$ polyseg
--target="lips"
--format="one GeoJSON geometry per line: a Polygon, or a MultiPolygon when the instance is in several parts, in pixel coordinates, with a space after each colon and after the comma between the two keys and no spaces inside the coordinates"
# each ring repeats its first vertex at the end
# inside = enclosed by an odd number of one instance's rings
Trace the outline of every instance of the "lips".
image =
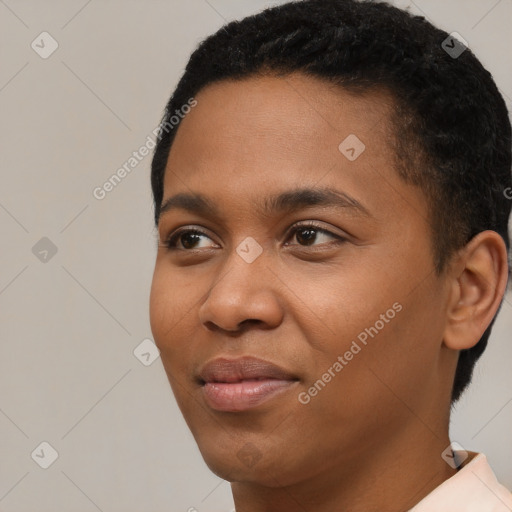
{"type": "Polygon", "coordinates": [[[252,357],[245,357],[236,359],[219,358],[205,364],[199,374],[199,376],[203,383],[212,382],[230,383],[239,382],[246,380],[262,380],[267,379],[290,380],[298,380],[296,376],[274,364],[264,360],[252,357]]]}
{"type": "Polygon", "coordinates": [[[247,356],[237,359],[219,358],[205,364],[199,372],[198,380],[202,387],[203,395],[208,405],[213,409],[221,411],[239,412],[256,407],[296,385],[299,379],[290,372],[270,362],[256,358],[247,356]]]}

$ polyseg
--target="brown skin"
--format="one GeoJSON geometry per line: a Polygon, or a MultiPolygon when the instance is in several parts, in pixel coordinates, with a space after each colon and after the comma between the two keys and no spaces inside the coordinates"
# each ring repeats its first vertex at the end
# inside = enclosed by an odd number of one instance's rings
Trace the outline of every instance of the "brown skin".
{"type": "Polygon", "coordinates": [[[160,217],[160,240],[150,298],[151,328],[175,397],[209,469],[231,483],[237,512],[334,511],[406,511],[455,472],[440,456],[450,442],[448,435],[451,391],[459,350],[476,344],[498,309],[507,281],[507,255],[503,240],[492,230],[481,233],[456,255],[442,276],[435,274],[426,198],[420,189],[403,182],[396,173],[389,138],[391,97],[382,91],[355,96],[316,79],[296,73],[285,77],[256,77],[240,81],[224,81],[205,88],[196,97],[198,104],[181,123],[169,156],[164,185],[164,199],[180,192],[201,192],[219,207],[219,220],[175,209],[160,217]],[[248,412],[219,412],[209,408],[194,377],[205,362],[219,356],[236,357],[244,354],[267,359],[295,374],[301,381],[292,389],[248,412]],[[331,186],[354,197],[371,212],[366,217],[348,208],[311,207],[284,214],[265,215],[256,206],[264,197],[297,187],[331,186]],[[359,333],[371,326],[397,301],[404,308],[306,405],[299,403],[298,393],[309,389],[348,349],[359,333]],[[318,221],[323,229],[347,238],[342,244],[320,230],[309,244],[303,231],[287,234],[300,221],[318,221]],[[343,156],[337,146],[351,133],[366,143],[366,150],[353,162],[343,156]],[[206,232],[198,239],[179,237],[177,251],[166,250],[164,240],[185,225],[206,232]],[[235,250],[250,235],[264,250],[256,260],[248,264],[235,250]],[[256,461],[250,465],[237,455],[242,448],[256,454],[256,461]]]}

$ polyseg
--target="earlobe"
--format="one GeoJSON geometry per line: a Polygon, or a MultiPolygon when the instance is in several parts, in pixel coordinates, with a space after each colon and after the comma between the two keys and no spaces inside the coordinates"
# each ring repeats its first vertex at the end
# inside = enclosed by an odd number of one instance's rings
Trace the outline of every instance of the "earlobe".
{"type": "Polygon", "coordinates": [[[508,256],[504,239],[497,233],[489,230],[480,233],[473,238],[461,252],[452,271],[451,294],[447,312],[447,321],[443,340],[446,347],[455,350],[468,349],[476,345],[498,311],[501,302],[506,288],[508,277],[508,256]]]}

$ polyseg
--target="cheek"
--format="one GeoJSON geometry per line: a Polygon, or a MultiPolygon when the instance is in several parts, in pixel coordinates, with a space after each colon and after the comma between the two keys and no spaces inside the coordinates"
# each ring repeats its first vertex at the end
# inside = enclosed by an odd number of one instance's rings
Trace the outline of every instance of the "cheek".
{"type": "Polygon", "coordinates": [[[193,333],[190,327],[190,318],[187,313],[192,314],[192,305],[195,301],[186,300],[187,287],[181,284],[177,285],[176,279],[170,279],[169,275],[156,269],[153,279],[150,295],[150,322],[154,340],[160,352],[161,361],[177,404],[190,430],[195,434],[197,424],[202,425],[207,424],[209,419],[197,405],[197,401],[193,399],[190,377],[193,370],[190,366],[190,361],[194,361],[194,350],[196,346],[193,333]]]}
{"type": "Polygon", "coordinates": [[[191,306],[187,308],[186,287],[176,284],[176,280],[172,279],[170,274],[156,266],[151,287],[149,308],[151,329],[155,343],[159,350],[162,362],[169,379],[173,378],[180,379],[180,375],[188,371],[183,365],[188,360],[186,356],[187,347],[193,343],[184,343],[187,337],[184,331],[186,327],[186,315],[191,306]]]}
{"type": "MultiPolygon", "coordinates": [[[[379,317],[382,312],[385,316],[390,307],[377,308],[368,315],[350,311],[354,315],[350,335],[340,321],[338,330],[339,336],[331,336],[323,342],[329,343],[329,347],[324,346],[320,364],[315,364],[315,370],[304,387],[309,396],[309,403],[299,410],[301,415],[301,428],[305,431],[322,432],[327,444],[343,444],[345,439],[355,440],[345,447],[347,454],[357,455],[361,443],[370,444],[381,439],[382,432],[391,432],[410,419],[410,408],[426,390],[431,389],[429,385],[431,369],[435,362],[435,352],[425,344],[421,345],[425,340],[417,337],[416,320],[413,310],[404,303],[400,312],[391,308],[392,313],[385,317],[389,323],[379,317]]],[[[319,361],[317,352],[314,357],[319,361]]]]}
{"type": "Polygon", "coordinates": [[[308,278],[303,280],[291,279],[293,296],[303,299],[296,302],[299,309],[294,318],[300,325],[301,330],[305,333],[312,348],[331,357],[343,354],[360,334],[362,338],[370,336],[364,332],[379,321],[378,330],[382,330],[380,315],[390,311],[385,319],[392,323],[394,316],[398,314],[392,307],[400,295],[397,291],[395,280],[370,264],[366,263],[358,269],[349,270],[340,265],[328,271],[324,268],[318,269],[318,275],[308,272],[308,278]]]}
{"type": "Polygon", "coordinates": [[[303,296],[308,298],[308,305],[315,313],[315,325],[319,325],[318,331],[303,325],[302,329],[310,335],[308,341],[314,351],[311,355],[311,372],[308,376],[312,384],[337,362],[339,356],[343,357],[342,370],[338,364],[331,372],[336,375],[326,387],[317,403],[327,406],[330,401],[341,416],[348,410],[363,415],[373,408],[396,405],[397,395],[409,402],[425,390],[435,377],[436,365],[443,325],[438,303],[441,291],[426,281],[418,285],[411,294],[412,283],[404,269],[397,268],[384,272],[373,269],[369,265],[364,273],[346,273],[326,281],[321,294],[316,285],[302,287],[303,296]]]}
{"type": "Polygon", "coordinates": [[[181,311],[182,295],[183,291],[170,285],[170,280],[165,278],[157,269],[154,275],[150,295],[150,323],[154,341],[160,352],[160,357],[170,385],[179,407],[185,413],[186,402],[184,394],[184,390],[188,385],[187,379],[190,372],[186,362],[190,360],[189,347],[193,345],[185,343],[183,331],[184,327],[183,316],[185,312],[181,311]]]}
{"type": "Polygon", "coordinates": [[[189,303],[188,294],[190,294],[190,287],[186,286],[177,279],[175,275],[164,268],[164,266],[157,261],[151,286],[149,310],[150,316],[150,324],[157,346],[164,345],[175,336],[175,333],[180,329],[182,321],[191,307],[186,305],[189,303]]]}
{"type": "Polygon", "coordinates": [[[358,373],[356,380],[364,374],[368,380],[365,384],[359,383],[367,396],[380,396],[380,405],[376,402],[372,405],[378,408],[385,403],[390,407],[401,409],[404,414],[408,415],[408,408],[420,402],[436,389],[439,369],[439,351],[441,343],[443,323],[441,315],[435,305],[435,298],[424,287],[420,287],[412,294],[397,294],[398,300],[402,309],[387,323],[378,320],[379,316],[373,318],[363,332],[366,342],[361,351],[354,359],[358,358],[359,363],[354,364],[354,374],[358,373]],[[355,368],[358,364],[359,370],[355,368]]]}
{"type": "Polygon", "coordinates": [[[161,347],[164,337],[164,333],[172,327],[173,323],[173,297],[172,288],[166,286],[159,272],[155,270],[151,287],[149,308],[150,318],[150,324],[155,343],[161,351],[161,347]]]}

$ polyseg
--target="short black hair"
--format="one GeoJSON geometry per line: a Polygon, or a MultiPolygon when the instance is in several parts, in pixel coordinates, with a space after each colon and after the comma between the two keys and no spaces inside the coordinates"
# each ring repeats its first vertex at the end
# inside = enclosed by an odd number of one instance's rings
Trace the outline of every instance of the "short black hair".
{"type": "MultiPolygon", "coordinates": [[[[498,232],[510,251],[508,228],[511,205],[507,190],[512,191],[511,158],[511,127],[506,105],[491,75],[470,50],[425,19],[385,3],[368,0],[302,0],[271,7],[257,14],[229,23],[200,43],[191,56],[184,73],[165,108],[152,161],[151,182],[154,201],[154,224],[158,225],[163,194],[164,175],[169,152],[181,119],[173,114],[207,85],[224,80],[239,80],[265,74],[281,76],[297,71],[324,80],[356,93],[378,90],[390,91],[394,101],[392,124],[394,135],[391,142],[395,155],[397,172],[404,181],[421,187],[428,199],[435,271],[441,275],[455,251],[462,248],[478,233],[488,229],[498,232]],[[449,53],[450,48],[458,48],[460,55],[449,53]]],[[[474,365],[485,349],[496,315],[479,341],[473,348],[460,351],[451,397],[453,405],[471,381],[474,365]]]]}

